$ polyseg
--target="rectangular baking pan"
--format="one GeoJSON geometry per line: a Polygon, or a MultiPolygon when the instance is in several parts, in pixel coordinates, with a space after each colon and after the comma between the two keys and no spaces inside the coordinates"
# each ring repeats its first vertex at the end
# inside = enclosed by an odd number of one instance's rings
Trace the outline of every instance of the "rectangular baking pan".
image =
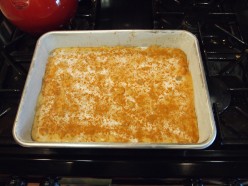
{"type": "Polygon", "coordinates": [[[207,147],[212,144],[216,136],[216,128],[213,116],[212,109],[207,86],[197,38],[189,32],[181,30],[106,30],[104,31],[68,31],[50,32],[43,35],[37,42],[35,50],[18,110],[13,129],[13,135],[15,140],[21,145],[27,147],[53,147],[94,148],[122,148],[153,149],[157,148],[160,149],[164,148],[177,149],[202,149],[207,147]],[[152,45],[157,45],[165,47],[173,47],[182,49],[186,53],[192,78],[193,80],[195,108],[198,122],[199,134],[199,141],[194,144],[178,144],[156,143],[87,143],[44,143],[32,141],[31,132],[35,111],[37,99],[41,89],[42,81],[45,70],[47,59],[51,51],[56,48],[63,47],[86,47],[109,46],[117,46],[115,45],[133,46],[146,47],[152,45]]]}

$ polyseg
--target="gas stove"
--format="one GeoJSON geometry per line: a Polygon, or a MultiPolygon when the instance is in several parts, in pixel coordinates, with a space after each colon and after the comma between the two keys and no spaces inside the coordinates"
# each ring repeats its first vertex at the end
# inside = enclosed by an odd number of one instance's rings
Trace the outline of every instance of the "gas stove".
{"type": "Polygon", "coordinates": [[[30,35],[17,29],[1,15],[0,20],[0,161],[0,182],[16,185],[25,185],[32,182],[48,185],[79,183],[93,185],[99,182],[114,185],[237,185],[247,185],[248,181],[248,29],[248,0],[233,1],[229,0],[140,0],[133,1],[129,0],[80,0],[76,17],[63,30],[95,30],[118,29],[155,29],[186,30],[196,35],[199,40],[204,67],[217,129],[217,138],[211,146],[203,150],[162,150],[108,149],[77,149],[25,148],[17,145],[12,136],[12,128],[33,53],[38,36],[30,35]]]}

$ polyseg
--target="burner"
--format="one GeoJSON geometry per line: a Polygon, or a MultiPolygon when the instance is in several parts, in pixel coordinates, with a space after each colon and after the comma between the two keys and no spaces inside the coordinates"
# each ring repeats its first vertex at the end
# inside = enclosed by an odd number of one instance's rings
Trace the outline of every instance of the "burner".
{"type": "Polygon", "coordinates": [[[210,94],[211,102],[213,105],[215,103],[217,107],[219,113],[221,113],[230,105],[231,99],[231,95],[226,84],[221,80],[220,79],[215,77],[211,77],[208,82],[209,90],[210,94]]]}
{"type": "Polygon", "coordinates": [[[220,125],[221,130],[220,130],[222,138],[222,143],[225,144],[247,144],[248,142],[248,137],[247,139],[248,133],[248,127],[247,123],[248,119],[247,112],[248,111],[246,106],[245,105],[241,105],[235,106],[231,105],[225,112],[224,111],[220,117],[221,122],[220,125]]]}
{"type": "Polygon", "coordinates": [[[220,126],[221,130],[220,130],[222,138],[222,144],[248,144],[248,124],[247,126],[248,118],[248,106],[247,97],[248,89],[246,86],[245,82],[240,79],[239,77],[235,76],[221,76],[220,78],[225,84],[228,88],[228,91],[231,95],[231,100],[230,104],[227,109],[220,114],[220,126]]]}

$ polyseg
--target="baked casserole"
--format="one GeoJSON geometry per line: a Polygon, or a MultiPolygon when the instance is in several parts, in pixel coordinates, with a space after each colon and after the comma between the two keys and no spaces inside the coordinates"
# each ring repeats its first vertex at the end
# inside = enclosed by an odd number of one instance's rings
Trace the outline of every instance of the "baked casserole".
{"type": "Polygon", "coordinates": [[[188,66],[187,57],[182,50],[175,48],[168,48],[156,46],[152,46],[144,48],[140,47],[126,47],[122,46],[108,47],[104,46],[102,47],[84,47],[58,48],[52,51],[48,60],[41,90],[37,104],[35,117],[32,132],[32,136],[33,140],[41,142],[110,142],[153,143],[197,143],[199,138],[197,120],[194,103],[193,83],[188,66]]]}

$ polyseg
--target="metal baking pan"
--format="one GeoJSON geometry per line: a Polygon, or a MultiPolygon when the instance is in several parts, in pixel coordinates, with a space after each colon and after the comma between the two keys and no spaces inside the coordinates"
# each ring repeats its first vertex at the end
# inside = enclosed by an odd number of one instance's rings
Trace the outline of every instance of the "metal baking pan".
{"type": "Polygon", "coordinates": [[[93,148],[117,148],[156,149],[162,149],[166,148],[171,149],[202,149],[207,147],[212,144],[216,136],[216,128],[213,116],[212,109],[207,86],[197,38],[192,34],[186,31],[180,30],[107,30],[103,31],[68,31],[50,32],[45,34],[38,40],[22,96],[13,129],[13,135],[15,140],[21,145],[27,147],[52,147],[93,148]],[[199,141],[194,144],[179,144],[157,143],[87,143],[44,143],[33,141],[31,137],[31,133],[37,99],[41,88],[43,75],[45,71],[46,63],[49,54],[53,49],[61,47],[86,47],[109,46],[117,46],[115,45],[133,46],[146,47],[152,45],[157,45],[167,47],[173,47],[182,49],[187,55],[189,66],[193,81],[195,101],[195,108],[198,122],[199,134],[199,141]]]}

